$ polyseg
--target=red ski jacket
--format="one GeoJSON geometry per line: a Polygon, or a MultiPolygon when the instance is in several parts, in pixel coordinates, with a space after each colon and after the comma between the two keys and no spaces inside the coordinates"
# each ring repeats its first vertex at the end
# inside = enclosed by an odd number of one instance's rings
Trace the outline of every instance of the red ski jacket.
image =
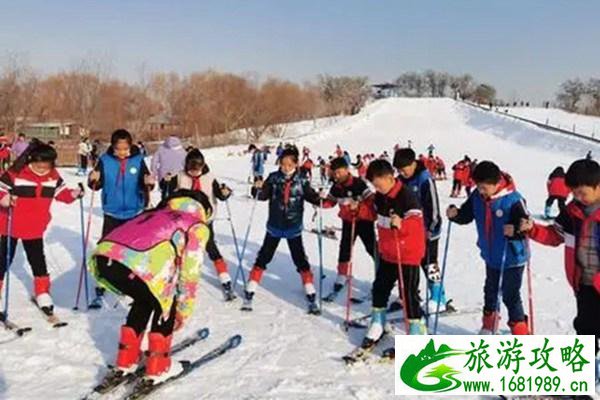
{"type": "Polygon", "coordinates": [[[359,220],[374,221],[378,218],[373,207],[373,194],[363,179],[355,177],[351,175],[347,181],[343,183],[338,183],[331,187],[328,197],[323,203],[323,208],[331,208],[338,204],[340,210],[338,215],[343,221],[350,222],[354,219],[359,220]],[[349,205],[354,201],[359,201],[359,205],[357,209],[353,211],[349,205]]]}
{"type": "Polygon", "coordinates": [[[565,177],[555,177],[547,180],[547,188],[549,196],[553,196],[563,198],[567,198],[571,191],[568,187],[565,182],[565,177]]]}
{"type": "Polygon", "coordinates": [[[374,205],[377,213],[378,247],[381,257],[385,262],[394,263],[400,261],[404,265],[419,266],[425,254],[425,230],[422,211],[416,196],[409,188],[403,185],[398,179],[395,185],[390,192],[386,194],[376,193],[374,197],[374,205]],[[400,229],[392,229],[391,224],[392,213],[402,217],[402,224],[400,229]],[[400,260],[398,260],[398,249],[400,254],[400,260]]]}
{"type": "MultiPolygon", "coordinates": [[[[578,291],[581,281],[582,269],[577,260],[577,247],[581,236],[590,225],[588,222],[592,221],[596,222],[597,230],[593,234],[596,239],[597,246],[600,248],[600,210],[586,217],[581,204],[575,201],[571,201],[567,206],[566,211],[561,212],[556,219],[553,225],[546,226],[538,223],[534,223],[534,227],[529,234],[530,238],[537,242],[555,247],[563,243],[565,244],[565,269],[567,280],[574,291],[578,291]]],[[[600,295],[600,270],[594,276],[593,286],[600,295]]]]}
{"type": "MultiPolygon", "coordinates": [[[[53,169],[44,175],[37,175],[29,166],[25,166],[22,170],[16,173],[10,170],[4,173],[0,178],[0,199],[10,194],[17,197],[16,202],[12,209],[11,237],[28,240],[42,238],[51,219],[50,208],[53,199],[66,203],[71,203],[76,200],[72,190],[67,188],[56,169],[53,169]]],[[[1,207],[0,212],[0,235],[7,236],[8,209],[1,207]]]]}

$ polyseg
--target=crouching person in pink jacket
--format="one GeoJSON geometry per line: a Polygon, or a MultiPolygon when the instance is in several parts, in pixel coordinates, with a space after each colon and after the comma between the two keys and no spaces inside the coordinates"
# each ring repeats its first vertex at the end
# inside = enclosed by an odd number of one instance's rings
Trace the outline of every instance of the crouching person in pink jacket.
{"type": "Polygon", "coordinates": [[[138,385],[152,385],[163,381],[181,372],[181,364],[175,363],[171,366],[170,351],[173,332],[179,329],[192,313],[196,295],[205,246],[209,238],[208,221],[212,212],[208,198],[202,193],[181,190],[167,198],[154,209],[142,213],[102,238],[89,261],[89,269],[101,287],[120,295],[125,295],[133,299],[127,319],[121,330],[116,365],[95,390],[102,393],[126,379],[137,369],[141,354],[141,344],[146,327],[151,319],[151,327],[148,336],[148,350],[145,368],[145,378],[139,381],[138,385]]]}

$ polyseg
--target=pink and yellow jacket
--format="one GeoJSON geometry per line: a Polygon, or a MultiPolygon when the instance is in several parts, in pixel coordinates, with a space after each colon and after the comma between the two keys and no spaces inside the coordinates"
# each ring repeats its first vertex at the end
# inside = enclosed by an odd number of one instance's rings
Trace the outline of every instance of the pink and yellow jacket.
{"type": "Polygon", "coordinates": [[[178,197],[170,200],[164,208],[143,213],[110,233],[98,245],[88,263],[90,271],[97,280],[99,285],[115,293],[120,294],[110,283],[98,276],[96,265],[96,256],[103,256],[123,264],[134,274],[145,282],[162,307],[163,317],[167,318],[174,299],[177,301],[176,310],[186,320],[192,313],[196,296],[205,245],[209,237],[209,231],[206,225],[208,217],[202,205],[191,197],[178,197]]]}

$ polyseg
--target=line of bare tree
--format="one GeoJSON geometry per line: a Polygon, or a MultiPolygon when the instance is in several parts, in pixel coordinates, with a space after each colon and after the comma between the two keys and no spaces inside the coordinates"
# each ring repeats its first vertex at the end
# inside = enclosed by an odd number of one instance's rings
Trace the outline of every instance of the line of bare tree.
{"type": "Polygon", "coordinates": [[[300,84],[275,78],[260,81],[252,77],[214,71],[195,72],[184,76],[174,73],[156,73],[142,76],[137,82],[131,83],[112,77],[100,63],[83,62],[66,71],[43,76],[15,58],[10,58],[3,67],[0,76],[0,132],[16,132],[29,122],[70,121],[77,122],[97,136],[121,127],[129,128],[142,140],[157,140],[160,133],[148,129],[150,121],[160,116],[168,121],[179,136],[198,139],[238,130],[246,132],[249,140],[258,140],[266,133],[271,133],[284,123],[335,115],[357,113],[370,95],[368,81],[366,77],[320,76],[317,82],[300,84]]]}
{"type": "Polygon", "coordinates": [[[556,101],[559,107],[571,112],[577,112],[585,114],[600,116],[600,79],[596,78],[591,78],[584,82],[579,78],[567,80],[561,84],[556,95],[556,101]]]}
{"type": "Polygon", "coordinates": [[[395,84],[398,85],[398,91],[400,96],[413,97],[455,97],[457,94],[463,99],[486,104],[494,102],[496,95],[496,90],[492,85],[478,82],[469,74],[453,75],[448,73],[431,70],[427,70],[423,72],[407,72],[402,74],[396,79],[395,84]]]}

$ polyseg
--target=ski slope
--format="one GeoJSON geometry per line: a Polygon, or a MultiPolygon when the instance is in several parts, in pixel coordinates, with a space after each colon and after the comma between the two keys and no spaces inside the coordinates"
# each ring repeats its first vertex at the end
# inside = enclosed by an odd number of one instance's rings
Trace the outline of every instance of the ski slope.
{"type": "Polygon", "coordinates": [[[596,138],[600,137],[600,117],[586,115],[568,112],[561,109],[554,108],[518,107],[509,108],[501,107],[499,111],[503,112],[508,108],[508,113],[517,116],[558,128],[566,130],[590,137],[596,138]]]}
{"type": "MultiPolygon", "coordinates": [[[[370,400],[395,398],[392,366],[374,365],[347,369],[339,359],[361,341],[363,331],[345,332],[340,326],[344,318],[343,295],[336,303],[326,306],[321,317],[307,316],[300,279],[294,268],[286,245],[282,243],[255,297],[255,310],[251,313],[239,312],[239,303],[225,304],[212,266],[207,258],[194,316],[176,339],[202,326],[209,326],[212,334],[206,341],[181,353],[182,358],[198,356],[236,332],[244,336],[240,347],[152,397],[156,399],[342,399],[370,400]]],[[[9,332],[0,331],[0,399],[77,399],[86,393],[104,373],[106,364],[114,362],[119,330],[127,311],[127,300],[119,302],[110,294],[102,311],[72,312],[81,258],[81,239],[79,206],[54,203],[53,221],[46,237],[46,254],[53,283],[52,291],[59,315],[70,324],[59,331],[48,327],[28,300],[32,285],[29,268],[22,252],[18,251],[11,273],[11,318],[20,324],[33,326],[31,335],[16,340],[9,332]]],[[[486,112],[446,99],[387,99],[372,103],[357,115],[341,118],[324,128],[298,138],[296,144],[310,146],[313,155],[330,155],[338,143],[352,154],[370,152],[378,154],[410,139],[416,149],[424,151],[432,142],[448,166],[467,154],[480,160],[491,159],[511,173],[534,214],[542,214],[547,174],[557,165],[567,166],[571,161],[584,155],[593,145],[486,112]]],[[[537,333],[573,334],[574,299],[564,277],[562,262],[562,249],[545,248],[532,244],[537,333]]],[[[475,228],[454,226],[451,238],[447,274],[447,292],[458,307],[467,309],[482,306],[484,269],[475,246],[475,228]]],[[[244,145],[207,150],[205,155],[214,173],[236,190],[231,202],[235,227],[240,243],[254,202],[246,196],[249,156],[235,156],[244,145]]],[[[259,202],[254,215],[243,265],[251,267],[265,233],[267,205],[259,202]]],[[[480,324],[480,314],[465,314],[441,318],[439,330],[445,334],[476,334],[480,324]]],[[[368,293],[373,276],[373,264],[359,244],[355,251],[355,296],[368,293]]],[[[234,274],[236,258],[228,221],[218,220],[215,224],[217,241],[234,274]]],[[[325,238],[325,294],[329,291],[335,276],[338,242],[325,238]]],[[[318,261],[317,236],[306,233],[304,238],[309,258],[316,271],[318,261]]],[[[96,200],[93,210],[92,243],[99,238],[102,213],[96,200]]],[[[456,199],[449,199],[450,181],[442,181],[438,187],[443,210],[456,199]]],[[[336,210],[324,211],[325,223],[340,225],[336,210]]],[[[81,180],[71,170],[63,170],[63,177],[73,185],[81,180]]],[[[369,311],[368,303],[354,307],[353,313],[358,316],[369,311]]],[[[312,207],[307,207],[305,218],[307,227],[311,226],[312,207]]],[[[226,218],[226,207],[220,206],[216,218],[226,218]]],[[[90,202],[89,193],[85,199],[86,213],[90,202]]],[[[274,168],[272,157],[267,168],[274,168]]]]}

